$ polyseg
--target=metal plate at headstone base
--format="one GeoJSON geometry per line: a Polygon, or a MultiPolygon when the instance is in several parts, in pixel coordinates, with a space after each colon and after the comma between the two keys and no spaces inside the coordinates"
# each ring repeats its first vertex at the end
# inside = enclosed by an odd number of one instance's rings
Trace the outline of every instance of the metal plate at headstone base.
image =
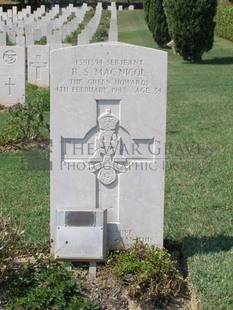
{"type": "Polygon", "coordinates": [[[106,259],[107,225],[107,210],[81,211],[61,210],[57,210],[57,227],[55,245],[55,259],[77,261],[102,261],[106,259]]]}
{"type": "Polygon", "coordinates": [[[96,214],[95,212],[85,211],[68,211],[66,212],[65,213],[65,225],[68,226],[84,227],[87,226],[95,226],[96,222],[96,214]]]}

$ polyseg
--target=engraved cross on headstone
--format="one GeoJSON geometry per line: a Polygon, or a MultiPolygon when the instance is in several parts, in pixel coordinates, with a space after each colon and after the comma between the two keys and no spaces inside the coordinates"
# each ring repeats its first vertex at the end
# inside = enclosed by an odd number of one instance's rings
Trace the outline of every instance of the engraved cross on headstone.
{"type": "Polygon", "coordinates": [[[41,68],[47,68],[48,64],[47,62],[42,62],[41,59],[41,55],[36,55],[36,62],[30,62],[30,67],[36,68],[36,78],[37,80],[41,79],[41,68]]]}
{"type": "MultiPolygon", "coordinates": [[[[108,209],[108,222],[119,222],[119,197],[120,175],[125,173],[135,165],[141,165],[154,162],[154,155],[148,150],[154,150],[154,138],[136,139],[131,138],[130,133],[120,125],[120,104],[121,100],[115,100],[114,103],[107,100],[97,100],[97,126],[89,131],[84,138],[71,139],[62,137],[61,142],[61,169],[74,169],[75,164],[77,169],[80,163],[80,170],[82,170],[84,167],[96,175],[96,208],[101,208],[108,209]],[[87,150],[89,149],[89,141],[95,141],[90,144],[94,147],[92,156],[87,150]],[[139,145],[148,151],[141,154],[139,145]]],[[[142,167],[140,169],[147,169],[142,167]]]]}
{"type": "Polygon", "coordinates": [[[11,79],[10,77],[8,83],[5,83],[6,86],[8,86],[8,94],[11,95],[12,93],[11,87],[16,85],[14,84],[16,83],[11,83],[11,79]]]}

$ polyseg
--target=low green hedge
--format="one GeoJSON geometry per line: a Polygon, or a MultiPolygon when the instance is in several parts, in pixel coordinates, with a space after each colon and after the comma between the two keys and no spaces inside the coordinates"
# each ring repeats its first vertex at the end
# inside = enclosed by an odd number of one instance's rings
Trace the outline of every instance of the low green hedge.
{"type": "Polygon", "coordinates": [[[217,12],[215,20],[216,20],[216,26],[215,31],[216,35],[231,41],[233,41],[233,6],[228,6],[220,4],[219,6],[218,4],[217,12]]]}

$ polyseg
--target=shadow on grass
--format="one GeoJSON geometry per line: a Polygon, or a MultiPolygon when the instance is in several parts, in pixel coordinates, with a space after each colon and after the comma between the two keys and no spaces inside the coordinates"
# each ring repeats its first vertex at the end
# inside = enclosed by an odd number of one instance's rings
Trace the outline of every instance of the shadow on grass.
{"type": "Polygon", "coordinates": [[[203,64],[216,65],[226,65],[233,64],[233,57],[216,57],[212,59],[209,59],[203,60],[203,64]]]}
{"type": "Polygon", "coordinates": [[[178,261],[178,268],[180,272],[185,279],[188,275],[187,258],[197,254],[203,255],[211,253],[216,253],[229,251],[233,246],[233,236],[218,235],[216,236],[188,236],[179,241],[165,239],[164,244],[165,247],[169,252],[174,260],[178,261]]]}
{"type": "Polygon", "coordinates": [[[192,236],[186,237],[183,239],[183,243],[182,247],[183,249],[183,253],[188,257],[192,256],[196,254],[203,254],[216,253],[220,252],[229,251],[233,246],[233,237],[229,236],[222,235],[218,235],[216,236],[192,236]]]}

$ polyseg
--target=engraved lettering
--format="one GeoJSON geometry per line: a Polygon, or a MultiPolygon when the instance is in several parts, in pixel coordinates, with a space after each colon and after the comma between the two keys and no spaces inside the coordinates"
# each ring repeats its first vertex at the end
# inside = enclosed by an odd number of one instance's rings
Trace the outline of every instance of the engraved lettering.
{"type": "Polygon", "coordinates": [[[71,86],[72,85],[78,85],[82,84],[82,81],[84,80],[80,79],[70,79],[71,86]]]}
{"type": "Polygon", "coordinates": [[[137,94],[145,94],[148,93],[146,94],[150,93],[150,91],[148,87],[147,88],[143,87],[137,87],[136,91],[134,92],[137,94]]]}

